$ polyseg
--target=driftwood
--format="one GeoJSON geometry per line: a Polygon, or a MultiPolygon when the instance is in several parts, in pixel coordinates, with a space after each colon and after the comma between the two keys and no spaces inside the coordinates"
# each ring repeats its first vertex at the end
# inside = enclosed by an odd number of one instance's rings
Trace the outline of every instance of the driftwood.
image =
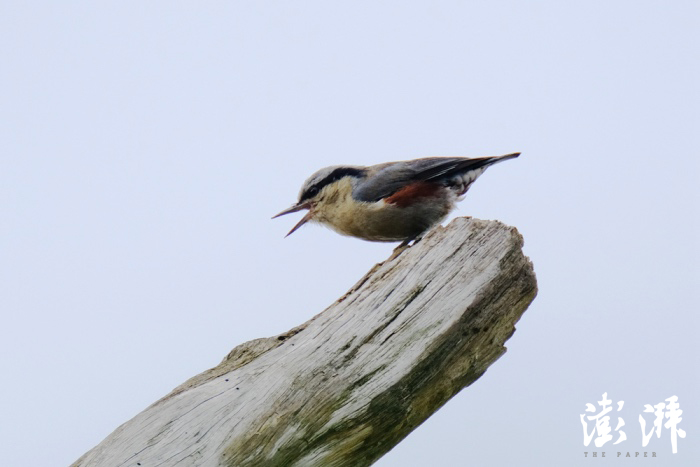
{"type": "Polygon", "coordinates": [[[367,466],[382,456],[465,386],[477,380],[505,351],[504,342],[514,333],[514,325],[536,295],[536,282],[531,262],[521,253],[522,238],[516,229],[494,221],[458,218],[446,228],[437,228],[417,244],[397,253],[378,265],[333,305],[307,322],[279,336],[257,339],[238,346],[216,367],[195,376],[115,430],[106,439],[75,462],[73,466],[367,466]]]}

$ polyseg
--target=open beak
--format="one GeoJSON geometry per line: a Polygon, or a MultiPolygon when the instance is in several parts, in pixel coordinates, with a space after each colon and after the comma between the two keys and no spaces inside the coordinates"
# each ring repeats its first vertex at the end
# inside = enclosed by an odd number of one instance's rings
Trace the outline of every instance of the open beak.
{"type": "Polygon", "coordinates": [[[303,203],[301,204],[296,204],[272,217],[272,219],[288,214],[292,213],[297,212],[304,209],[309,209],[309,212],[286,234],[285,238],[290,235],[300,227],[307,222],[312,219],[313,215],[313,211],[311,211],[311,205],[308,203],[303,203]]]}

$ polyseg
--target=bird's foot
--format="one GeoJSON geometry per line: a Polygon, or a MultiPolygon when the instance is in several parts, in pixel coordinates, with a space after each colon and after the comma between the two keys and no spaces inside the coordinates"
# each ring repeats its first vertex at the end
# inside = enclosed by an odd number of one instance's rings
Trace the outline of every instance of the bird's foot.
{"type": "Polygon", "coordinates": [[[397,257],[404,251],[408,248],[412,241],[412,246],[416,245],[422,238],[422,236],[419,237],[409,238],[405,240],[401,243],[393,250],[392,254],[389,259],[393,259],[397,257]]]}

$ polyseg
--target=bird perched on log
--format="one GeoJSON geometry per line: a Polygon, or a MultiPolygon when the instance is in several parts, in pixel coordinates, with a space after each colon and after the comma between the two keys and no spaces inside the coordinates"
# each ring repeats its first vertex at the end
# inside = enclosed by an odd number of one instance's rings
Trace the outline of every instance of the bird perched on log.
{"type": "Polygon", "coordinates": [[[272,218],[307,209],[307,214],[290,230],[287,237],[308,221],[324,224],[342,235],[354,236],[365,240],[383,242],[403,241],[402,245],[421,238],[426,232],[442,221],[463,197],[475,180],[490,166],[499,162],[518,157],[520,152],[496,157],[465,158],[435,157],[385,163],[367,167],[357,166],[332,166],[321,169],[306,180],[301,189],[297,203],[272,218]]]}

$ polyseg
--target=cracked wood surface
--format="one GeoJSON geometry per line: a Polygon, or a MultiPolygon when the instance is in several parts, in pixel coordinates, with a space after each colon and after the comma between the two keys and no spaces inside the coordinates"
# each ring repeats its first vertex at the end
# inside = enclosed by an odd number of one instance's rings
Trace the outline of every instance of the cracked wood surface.
{"type": "Polygon", "coordinates": [[[513,334],[517,321],[536,295],[536,281],[531,262],[521,253],[522,238],[516,229],[495,221],[457,218],[447,227],[434,229],[420,243],[396,253],[375,267],[345,295],[313,319],[279,336],[254,340],[235,347],[219,365],[187,381],[117,429],[72,466],[358,466],[369,465],[383,455],[459,391],[479,378],[505,351],[504,342],[513,334]]]}

